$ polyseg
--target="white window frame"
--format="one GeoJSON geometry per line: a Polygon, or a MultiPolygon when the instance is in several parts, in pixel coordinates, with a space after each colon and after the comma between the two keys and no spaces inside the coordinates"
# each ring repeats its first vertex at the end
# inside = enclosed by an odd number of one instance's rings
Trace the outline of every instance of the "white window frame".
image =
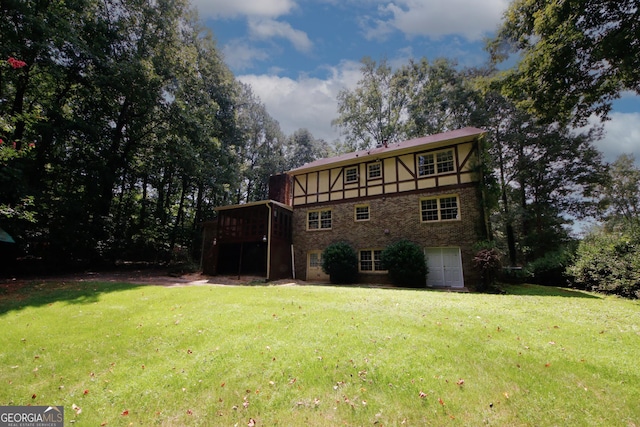
{"type": "Polygon", "coordinates": [[[332,227],[332,209],[318,209],[316,210],[311,210],[307,212],[307,231],[315,231],[330,230],[332,227]],[[312,223],[314,224],[318,224],[312,227],[312,223]],[[312,219],[311,216],[317,216],[312,219]],[[327,225],[328,220],[328,227],[327,225]]]}
{"type": "Polygon", "coordinates": [[[452,173],[456,172],[455,157],[454,149],[447,149],[434,152],[424,153],[418,154],[416,159],[417,165],[417,171],[418,177],[425,177],[443,174],[452,173]],[[422,159],[426,159],[430,159],[428,163],[422,159]],[[424,171],[427,167],[431,171],[424,171]],[[446,159],[442,158],[447,155],[446,159]]]}
{"type": "Polygon", "coordinates": [[[345,168],[345,172],[344,179],[345,184],[350,184],[357,183],[358,181],[358,168],[359,167],[355,166],[353,167],[349,167],[345,168]],[[352,177],[349,173],[353,173],[352,177]]]}
{"type": "Polygon", "coordinates": [[[452,221],[458,221],[461,219],[460,208],[460,203],[459,196],[454,194],[450,194],[448,195],[443,195],[435,197],[429,197],[421,198],[419,203],[420,213],[420,219],[421,223],[447,222],[452,221]],[[452,211],[452,207],[446,204],[455,199],[455,218],[450,218],[452,211]],[[435,210],[432,205],[430,209],[425,209],[424,204],[426,202],[432,202],[435,201],[435,210]],[[425,220],[425,213],[428,212],[437,214],[437,219],[433,217],[425,220]],[[447,216],[447,219],[442,217],[447,216]]]}
{"type": "Polygon", "coordinates": [[[369,221],[370,219],[371,212],[370,211],[370,206],[367,204],[360,204],[354,206],[354,220],[357,222],[369,221]],[[363,209],[366,208],[366,217],[364,217],[365,213],[363,209]],[[360,213],[359,211],[360,208],[360,213]]]}
{"type": "Polygon", "coordinates": [[[455,172],[455,156],[452,148],[449,150],[445,150],[436,152],[436,173],[441,174],[455,172]],[[441,156],[445,156],[446,154],[447,158],[441,158],[441,156]],[[444,165],[447,165],[447,169],[444,169],[444,165]]]}
{"type": "Polygon", "coordinates": [[[323,251],[310,251],[308,254],[308,264],[309,268],[322,268],[323,259],[322,254],[323,256],[323,251]]]}
{"type": "Polygon", "coordinates": [[[362,249],[358,251],[358,268],[359,272],[366,273],[387,273],[387,271],[382,268],[381,256],[383,249],[362,249]],[[370,263],[371,269],[363,269],[363,262],[370,263]],[[368,254],[368,259],[363,259],[363,254],[368,254]]]}
{"type": "Polygon", "coordinates": [[[367,176],[368,180],[374,180],[381,179],[382,177],[382,163],[380,162],[373,162],[375,163],[371,163],[367,164],[367,176]],[[372,176],[372,172],[373,170],[374,174],[372,176]]]}

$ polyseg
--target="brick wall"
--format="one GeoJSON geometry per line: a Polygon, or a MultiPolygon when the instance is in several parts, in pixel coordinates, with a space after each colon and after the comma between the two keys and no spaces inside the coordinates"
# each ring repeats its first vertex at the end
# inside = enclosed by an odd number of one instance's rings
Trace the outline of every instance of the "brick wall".
{"type": "MultiPolygon", "coordinates": [[[[473,245],[482,238],[483,229],[481,204],[477,189],[473,185],[436,191],[396,194],[378,198],[351,200],[344,202],[301,207],[295,206],[293,217],[293,235],[296,277],[305,279],[307,255],[308,250],[322,250],[332,243],[340,241],[348,241],[356,251],[363,249],[383,249],[390,244],[404,238],[412,241],[423,247],[460,247],[461,251],[465,287],[474,288],[479,278],[473,267],[472,261],[474,254],[473,245]],[[420,215],[420,198],[454,194],[459,196],[459,204],[460,220],[428,223],[422,223],[420,215]],[[332,209],[332,230],[306,231],[307,211],[317,209],[332,209]],[[368,204],[370,208],[370,220],[361,222],[354,221],[354,207],[363,204],[368,204]]],[[[360,281],[384,283],[389,281],[386,275],[368,274],[360,277],[360,281]]]]}

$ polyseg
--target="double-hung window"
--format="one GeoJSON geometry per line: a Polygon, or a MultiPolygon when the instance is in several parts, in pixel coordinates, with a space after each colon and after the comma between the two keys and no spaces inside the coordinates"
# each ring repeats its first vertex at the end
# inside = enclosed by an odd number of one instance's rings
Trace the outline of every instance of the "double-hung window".
{"type": "Polygon", "coordinates": [[[381,258],[382,250],[359,250],[359,270],[363,272],[378,272],[385,271],[382,266],[381,258]]]}
{"type": "Polygon", "coordinates": [[[329,208],[329,210],[316,210],[308,212],[307,223],[307,230],[317,230],[332,229],[332,212],[329,208]]]}
{"type": "Polygon", "coordinates": [[[431,222],[455,220],[459,219],[459,202],[457,196],[453,195],[454,196],[444,196],[436,198],[429,198],[420,200],[421,222],[431,222]]]}
{"type": "Polygon", "coordinates": [[[426,153],[418,155],[417,158],[418,176],[423,177],[437,174],[441,174],[455,171],[453,150],[445,150],[434,153],[426,153]]]}
{"type": "Polygon", "coordinates": [[[358,168],[356,167],[350,167],[345,169],[345,184],[357,183],[358,181],[358,168]]]}
{"type": "Polygon", "coordinates": [[[382,177],[382,166],[381,162],[375,162],[377,163],[372,163],[368,164],[368,179],[378,179],[382,177]]]}
{"type": "Polygon", "coordinates": [[[355,222],[356,221],[368,221],[370,218],[370,210],[369,205],[356,205],[354,209],[355,222]]]}

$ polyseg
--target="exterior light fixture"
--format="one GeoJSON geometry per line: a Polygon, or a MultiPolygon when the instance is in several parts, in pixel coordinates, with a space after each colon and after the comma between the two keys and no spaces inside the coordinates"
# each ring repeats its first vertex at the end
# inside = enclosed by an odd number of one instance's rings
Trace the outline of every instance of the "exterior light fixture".
{"type": "Polygon", "coordinates": [[[265,244],[267,241],[267,236],[265,235],[264,234],[262,240],[265,244]]]}

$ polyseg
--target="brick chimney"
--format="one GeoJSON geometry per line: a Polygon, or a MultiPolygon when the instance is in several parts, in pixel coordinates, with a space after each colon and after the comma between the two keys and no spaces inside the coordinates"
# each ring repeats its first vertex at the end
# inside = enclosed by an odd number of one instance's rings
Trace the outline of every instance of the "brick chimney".
{"type": "Polygon", "coordinates": [[[271,175],[269,179],[269,190],[268,195],[269,199],[291,206],[292,188],[292,179],[286,172],[281,174],[271,175]]]}

